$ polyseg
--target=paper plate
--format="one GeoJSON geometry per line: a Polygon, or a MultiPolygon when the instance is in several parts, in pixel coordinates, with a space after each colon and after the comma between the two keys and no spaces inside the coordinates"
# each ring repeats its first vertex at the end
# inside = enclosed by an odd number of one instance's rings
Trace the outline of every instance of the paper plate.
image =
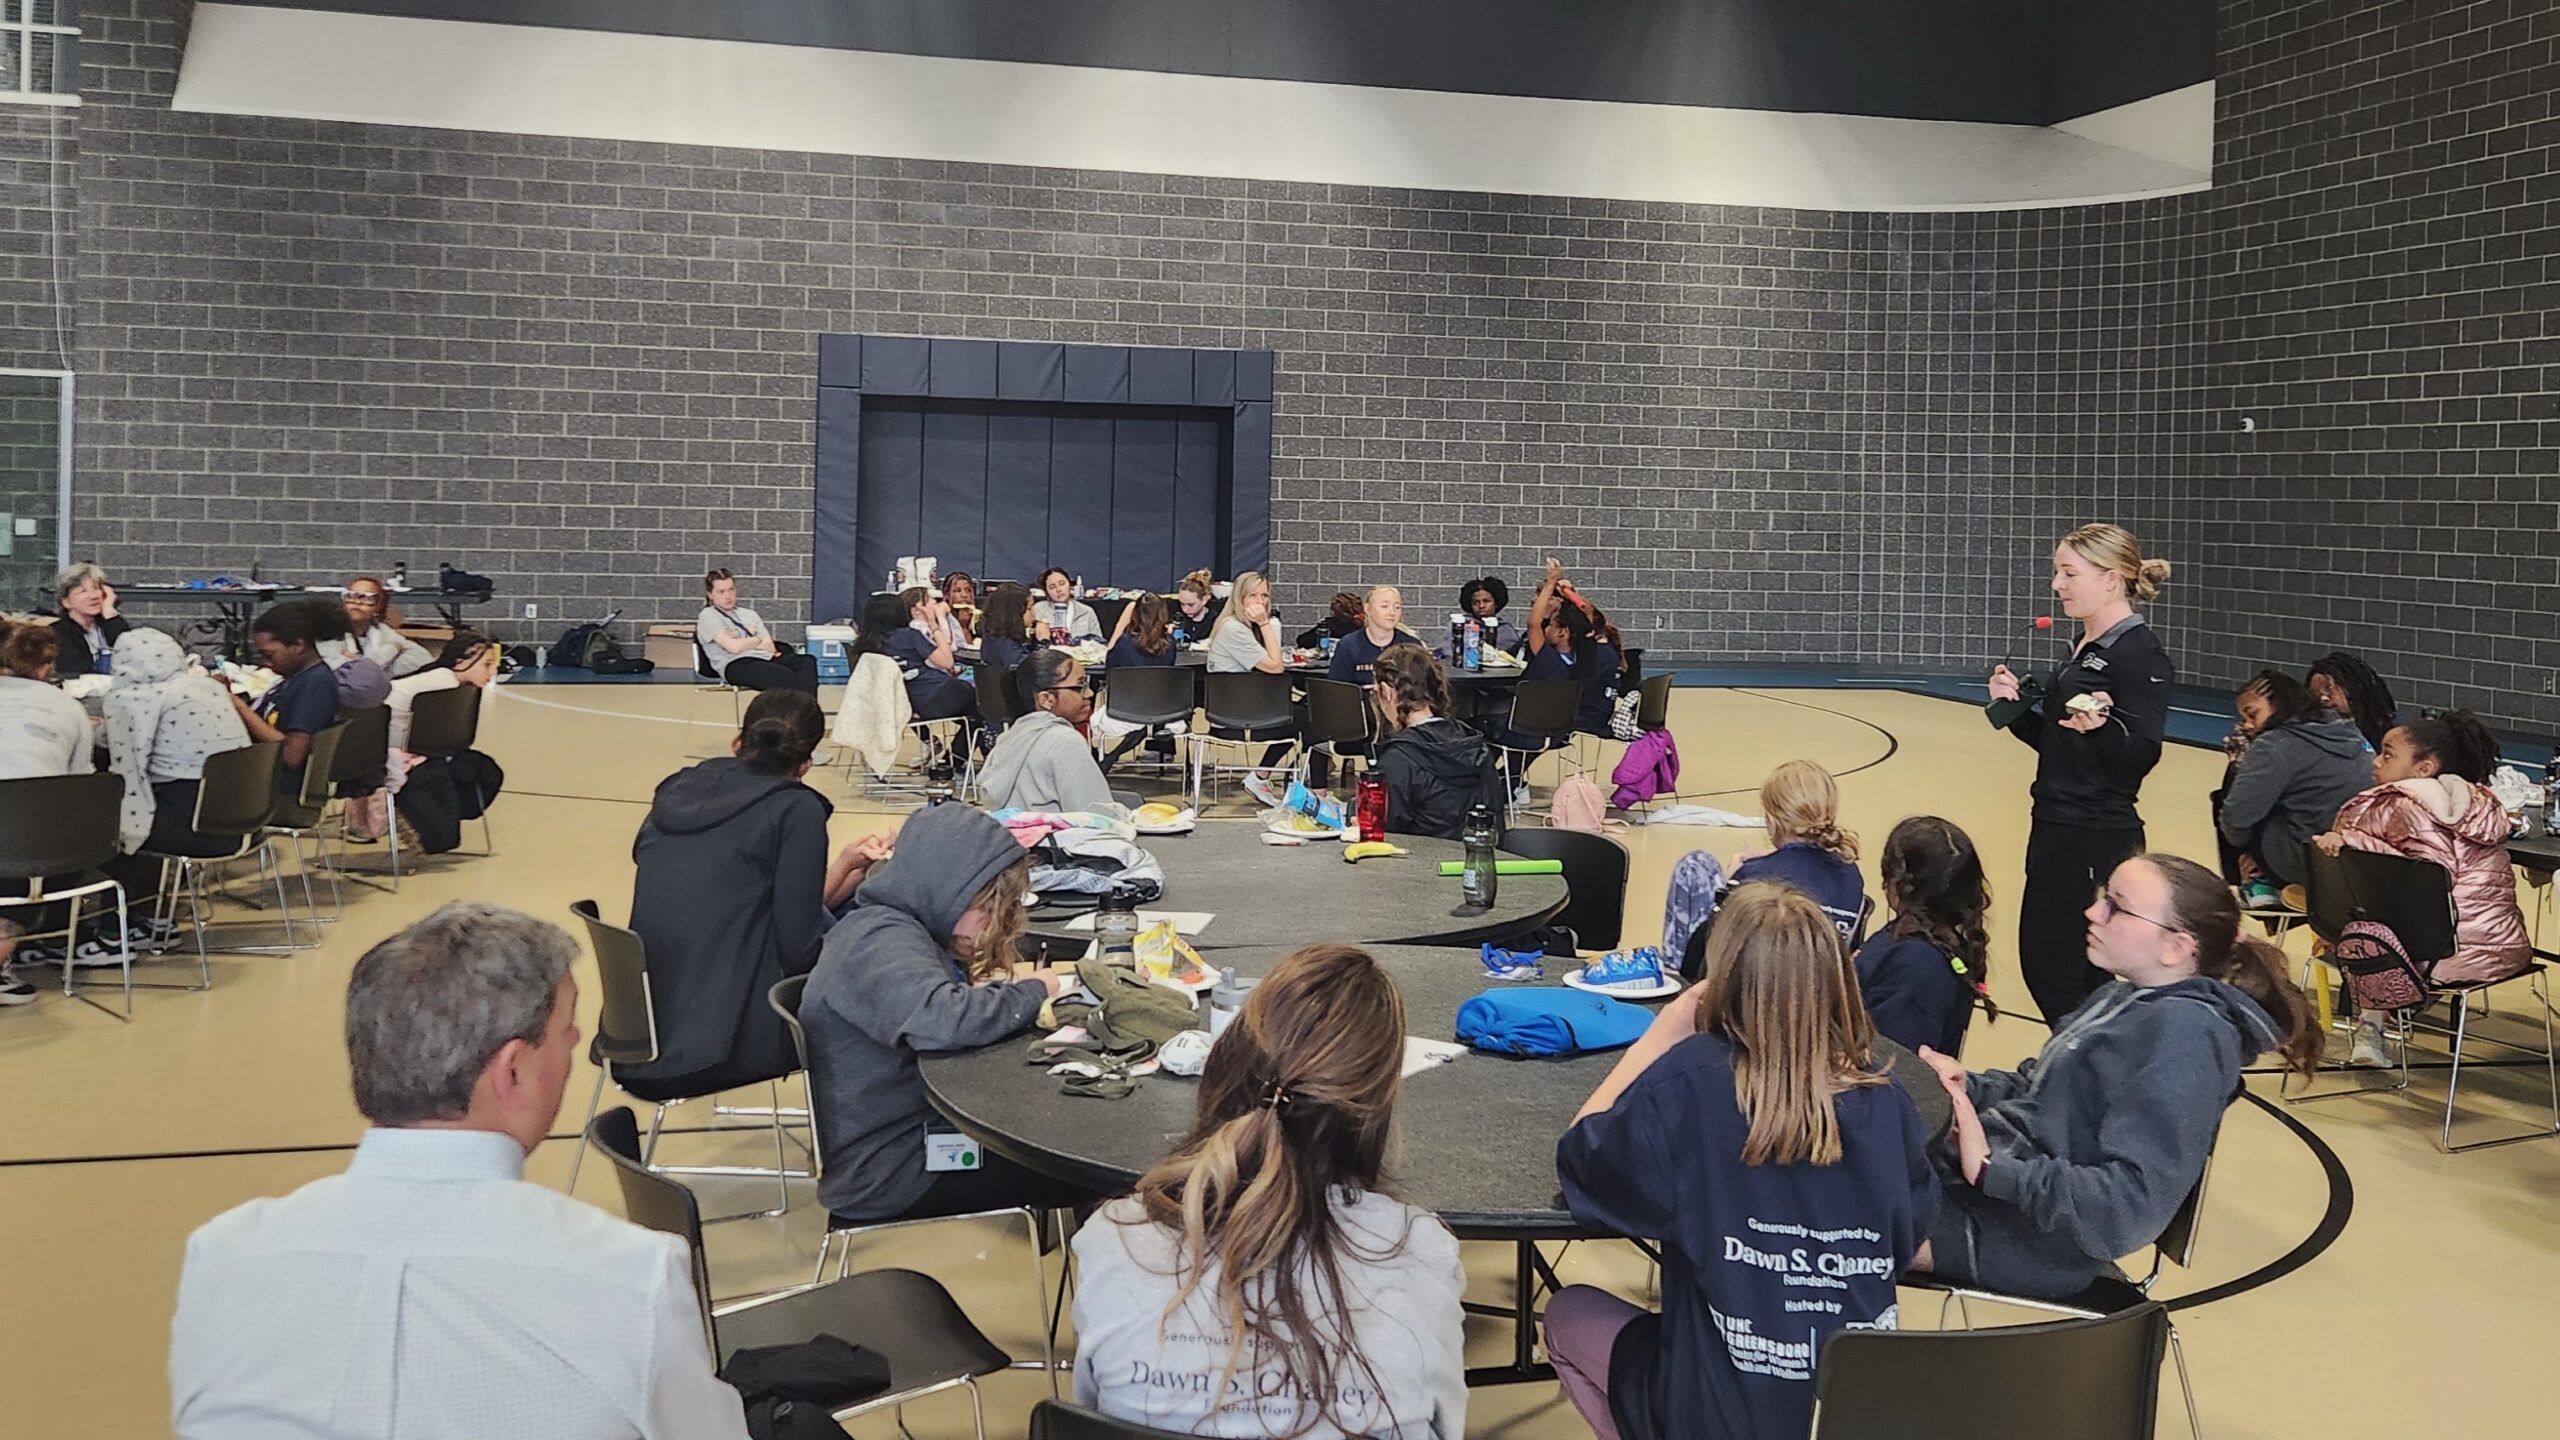
{"type": "Polygon", "coordinates": [[[1680,992],[1684,983],[1675,975],[1666,973],[1659,984],[1654,986],[1604,985],[1585,982],[1581,968],[1563,975],[1563,983],[1569,987],[1624,1000],[1641,1001],[1665,998],[1680,992]]]}
{"type": "Polygon", "coordinates": [[[1140,836],[1176,836],[1190,833],[1196,829],[1197,822],[1195,820],[1156,826],[1142,825],[1135,825],[1135,833],[1140,836]]]}

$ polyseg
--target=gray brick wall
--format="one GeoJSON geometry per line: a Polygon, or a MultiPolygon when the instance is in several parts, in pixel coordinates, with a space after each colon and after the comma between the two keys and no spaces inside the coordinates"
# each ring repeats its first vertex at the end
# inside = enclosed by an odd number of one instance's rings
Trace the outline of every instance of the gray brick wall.
{"type": "Polygon", "coordinates": [[[82,158],[80,541],[120,573],[167,576],[247,569],[325,579],[406,559],[414,573],[451,558],[498,581],[509,618],[530,600],[544,618],[504,633],[543,634],[618,605],[636,616],[690,614],[706,562],[738,569],[758,605],[794,617],[807,605],[815,335],[850,328],[851,158],[176,114],[165,107],[179,33],[165,0],[91,6],[82,158]]]}
{"type": "MultiPolygon", "coordinates": [[[[2471,703],[2512,732],[2552,727],[2560,485],[2550,437],[2553,15],[2521,0],[2429,8],[2233,0],[2222,30],[2217,189],[2138,205],[1996,215],[1835,215],[748,153],[168,113],[181,13],[169,0],[92,5],[78,155],[83,546],[130,573],[267,566],[310,575],[458,557],[546,611],[682,614],[706,558],[736,565],[767,610],[796,618],[806,596],[813,337],[828,330],[1272,349],[1280,353],[1274,555],[1285,609],[1308,614],[1338,585],[1393,579],[1425,620],[1483,568],[1526,582],[1553,552],[1664,662],[1842,659],[1945,669],[2024,649],[2053,538],[2086,517],[2122,520],[2182,568],[2155,612],[2190,678],[2219,683],[2339,645],[2366,651],[2415,703],[2471,703]]],[[[20,275],[0,248],[0,331],[20,275]]],[[[28,162],[0,128],[0,185],[28,162]]]]}
{"type": "MultiPolygon", "coordinates": [[[[77,112],[55,107],[0,105],[0,368],[63,370],[75,323],[70,307],[75,287],[77,112]]],[[[0,609],[17,610],[48,602],[58,539],[58,401],[54,381],[0,376],[0,515],[11,519],[0,523],[0,609]],[[16,535],[14,520],[32,516],[35,533],[16,535]]]]}
{"type": "Polygon", "coordinates": [[[2554,128],[2560,10],[2531,0],[2416,7],[2236,0],[2224,7],[2215,189],[2197,219],[2214,241],[2208,271],[2212,374],[2195,481],[2204,549],[2199,598],[2216,622],[2188,640],[2188,668],[2227,681],[2270,661],[2297,668],[2322,649],[2363,651],[2407,703],[2476,707],[2510,738],[2546,738],[2560,722],[2560,701],[2548,694],[2560,665],[2560,448],[2552,365],[2560,356],[2552,201],[2560,200],[2560,128],[2554,128]]]}

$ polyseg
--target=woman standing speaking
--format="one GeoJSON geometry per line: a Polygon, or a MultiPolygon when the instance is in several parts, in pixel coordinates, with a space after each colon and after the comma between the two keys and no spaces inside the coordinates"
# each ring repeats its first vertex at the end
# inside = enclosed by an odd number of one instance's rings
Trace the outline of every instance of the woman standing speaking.
{"type": "Polygon", "coordinates": [[[2053,669],[2038,693],[2025,692],[2005,663],[1992,672],[1988,688],[1993,701],[2020,702],[2005,727],[2038,752],[2024,890],[2019,907],[2019,959],[2022,976],[2044,1017],[2057,1022],[2108,978],[2087,962],[2084,913],[2097,887],[2117,866],[2145,848],[2145,832],[2136,807],[2140,784],[2160,759],[2173,670],[2169,655],[2134,605],[2151,600],[2171,573],[2167,560],[2144,557],[2134,536],[2119,526],[2085,524],[2066,535],[2053,551],[2051,590],[2082,631],[2070,657],[2053,669]]]}

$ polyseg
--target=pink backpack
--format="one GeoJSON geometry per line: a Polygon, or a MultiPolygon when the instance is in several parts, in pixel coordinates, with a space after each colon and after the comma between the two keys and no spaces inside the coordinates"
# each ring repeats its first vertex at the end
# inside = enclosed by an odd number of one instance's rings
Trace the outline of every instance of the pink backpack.
{"type": "Polygon", "coordinates": [[[1553,826],[1598,833],[1607,831],[1614,822],[1607,819],[1604,797],[1596,784],[1588,776],[1576,775],[1563,779],[1556,788],[1550,806],[1550,819],[1553,826]]]}

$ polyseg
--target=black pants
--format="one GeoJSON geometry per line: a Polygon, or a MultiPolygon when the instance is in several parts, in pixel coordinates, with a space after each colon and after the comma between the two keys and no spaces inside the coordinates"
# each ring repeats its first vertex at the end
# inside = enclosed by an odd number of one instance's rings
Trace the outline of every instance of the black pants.
{"type": "Polygon", "coordinates": [[[773,659],[745,656],[732,659],[722,674],[726,683],[740,688],[758,691],[795,688],[815,695],[819,688],[817,661],[813,656],[794,652],[787,646],[777,645],[777,656],[773,659]]]}
{"type": "Polygon", "coordinates": [[[883,1217],[834,1216],[836,1224],[849,1226],[960,1215],[1020,1207],[1035,1209],[1086,1209],[1106,1198],[1096,1192],[1061,1181],[982,1150],[979,1170],[935,1173],[925,1195],[899,1215],[883,1217]]]}
{"type": "Polygon", "coordinates": [[[2110,977],[2087,961],[2087,910],[2112,869],[2145,847],[2143,828],[2099,830],[2038,820],[2032,823],[2026,854],[2026,879],[2019,907],[2019,951],[2022,976],[2042,1015],[2056,1023],[2110,977]]]}

